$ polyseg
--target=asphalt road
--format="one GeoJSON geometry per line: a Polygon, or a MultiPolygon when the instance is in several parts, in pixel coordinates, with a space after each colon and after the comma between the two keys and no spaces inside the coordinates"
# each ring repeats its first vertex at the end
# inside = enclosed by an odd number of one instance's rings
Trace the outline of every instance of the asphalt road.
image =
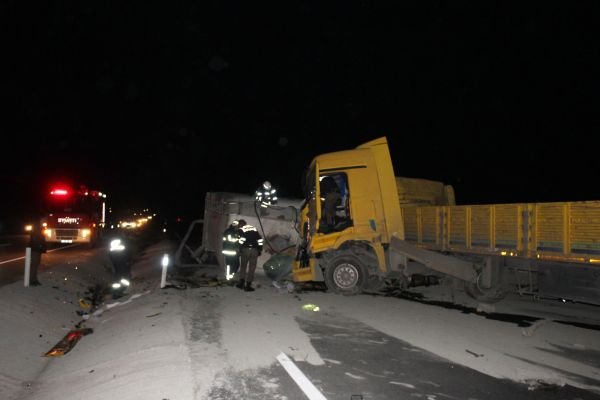
{"type": "MultiPolygon", "coordinates": [[[[571,400],[600,400],[600,395],[572,386],[539,386],[534,390],[529,386],[504,379],[498,379],[469,368],[451,362],[425,350],[413,346],[408,343],[385,334],[369,326],[340,314],[330,313],[315,313],[308,317],[297,320],[299,327],[308,335],[313,346],[326,363],[319,366],[300,361],[294,362],[304,376],[319,390],[320,394],[310,399],[345,400],[384,400],[413,399],[440,400],[445,399],[468,400],[510,399],[571,400]]],[[[307,400],[306,394],[280,364],[275,364],[267,369],[227,377],[232,384],[227,388],[217,387],[210,393],[210,398],[219,399],[235,398],[240,393],[245,393],[247,399],[273,398],[291,400],[307,400]],[[277,393],[265,392],[263,382],[279,382],[277,393]]],[[[212,336],[211,330],[215,328],[205,320],[212,313],[204,308],[202,322],[196,325],[193,333],[198,341],[212,336]]]]}
{"type": "MultiPolygon", "coordinates": [[[[459,399],[479,400],[490,399],[569,399],[600,400],[600,394],[569,386],[540,386],[533,390],[527,385],[504,379],[498,379],[455,363],[382,332],[345,314],[330,311],[315,313],[308,313],[296,318],[298,329],[304,332],[324,363],[318,365],[296,360],[295,365],[326,400],[382,400],[419,398],[428,400],[459,399]]],[[[231,385],[214,385],[210,399],[231,399],[244,392],[246,400],[272,398],[290,400],[305,400],[309,397],[279,359],[267,368],[239,373],[232,372],[227,378],[231,385]],[[278,383],[277,388],[265,391],[271,381],[278,383]]],[[[218,340],[222,333],[220,306],[229,297],[215,298],[210,291],[199,290],[187,292],[173,291],[190,296],[184,302],[192,307],[186,314],[190,320],[188,324],[192,363],[204,364],[206,360],[195,356],[194,348],[202,349],[218,340]]],[[[0,286],[23,279],[24,251],[26,244],[26,235],[0,239],[0,286]]],[[[91,249],[84,246],[69,245],[52,248],[43,256],[42,270],[98,255],[103,249],[91,249]]],[[[388,298],[389,302],[408,301],[404,299],[388,298]]],[[[259,309],[249,308],[247,312],[260,313],[259,309]]],[[[258,290],[249,299],[262,296],[258,290]]],[[[235,293],[242,293],[233,288],[224,288],[235,293]]],[[[251,308],[257,306],[248,300],[251,308]]],[[[449,312],[440,306],[440,312],[449,312]]]]}
{"type": "MultiPolygon", "coordinates": [[[[0,236],[0,286],[2,286],[23,280],[24,276],[25,258],[26,247],[29,239],[28,235],[0,236]]],[[[50,269],[54,266],[66,263],[70,260],[89,256],[90,250],[84,246],[69,244],[49,244],[47,252],[42,255],[42,260],[39,271],[40,273],[50,269]]]]}

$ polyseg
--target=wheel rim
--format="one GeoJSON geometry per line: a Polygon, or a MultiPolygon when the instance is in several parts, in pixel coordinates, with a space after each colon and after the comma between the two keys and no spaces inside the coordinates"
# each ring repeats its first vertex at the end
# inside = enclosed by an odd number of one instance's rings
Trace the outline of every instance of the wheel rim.
{"type": "Polygon", "coordinates": [[[355,265],[348,263],[342,263],[337,266],[334,271],[333,275],[333,279],[336,285],[337,286],[342,289],[350,289],[356,286],[358,282],[359,278],[359,273],[358,269],[355,265]]]}

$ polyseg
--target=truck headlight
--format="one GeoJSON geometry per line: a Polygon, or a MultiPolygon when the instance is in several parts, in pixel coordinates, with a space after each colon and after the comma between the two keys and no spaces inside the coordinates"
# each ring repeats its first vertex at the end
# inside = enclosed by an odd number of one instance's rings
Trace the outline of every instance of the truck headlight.
{"type": "Polygon", "coordinates": [[[90,236],[91,232],[90,229],[82,229],[82,237],[85,238],[89,236],[90,236]]]}

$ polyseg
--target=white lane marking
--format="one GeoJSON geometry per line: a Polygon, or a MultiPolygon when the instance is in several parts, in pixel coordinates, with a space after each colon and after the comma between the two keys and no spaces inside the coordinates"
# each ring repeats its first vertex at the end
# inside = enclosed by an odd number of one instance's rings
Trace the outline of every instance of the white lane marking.
{"type": "MultiPolygon", "coordinates": [[[[25,256],[21,256],[23,257],[20,257],[8,260],[2,261],[0,261],[0,265],[16,261],[22,260],[26,257],[25,256]]],[[[71,247],[80,245],[78,244],[71,244],[71,245],[47,251],[48,253],[57,251],[65,249],[71,247]]]]}
{"type": "Polygon", "coordinates": [[[360,380],[364,380],[365,378],[361,376],[352,374],[348,372],[345,372],[345,376],[346,375],[354,379],[360,380]]]}
{"type": "Polygon", "coordinates": [[[323,395],[289,358],[282,351],[276,358],[304,393],[310,400],[327,400],[323,395]]]}
{"type": "Polygon", "coordinates": [[[391,384],[403,386],[408,388],[415,389],[415,386],[411,384],[407,383],[398,382],[392,381],[388,382],[391,384]]]}

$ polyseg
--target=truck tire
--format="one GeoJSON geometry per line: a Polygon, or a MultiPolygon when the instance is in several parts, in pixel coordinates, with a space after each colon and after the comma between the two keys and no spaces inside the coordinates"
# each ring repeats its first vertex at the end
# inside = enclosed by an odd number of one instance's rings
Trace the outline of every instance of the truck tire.
{"type": "Polygon", "coordinates": [[[362,293],[367,283],[368,277],[367,270],[359,258],[352,254],[348,253],[340,253],[329,260],[325,270],[325,282],[328,289],[338,294],[349,295],[354,295],[362,293]]]}

